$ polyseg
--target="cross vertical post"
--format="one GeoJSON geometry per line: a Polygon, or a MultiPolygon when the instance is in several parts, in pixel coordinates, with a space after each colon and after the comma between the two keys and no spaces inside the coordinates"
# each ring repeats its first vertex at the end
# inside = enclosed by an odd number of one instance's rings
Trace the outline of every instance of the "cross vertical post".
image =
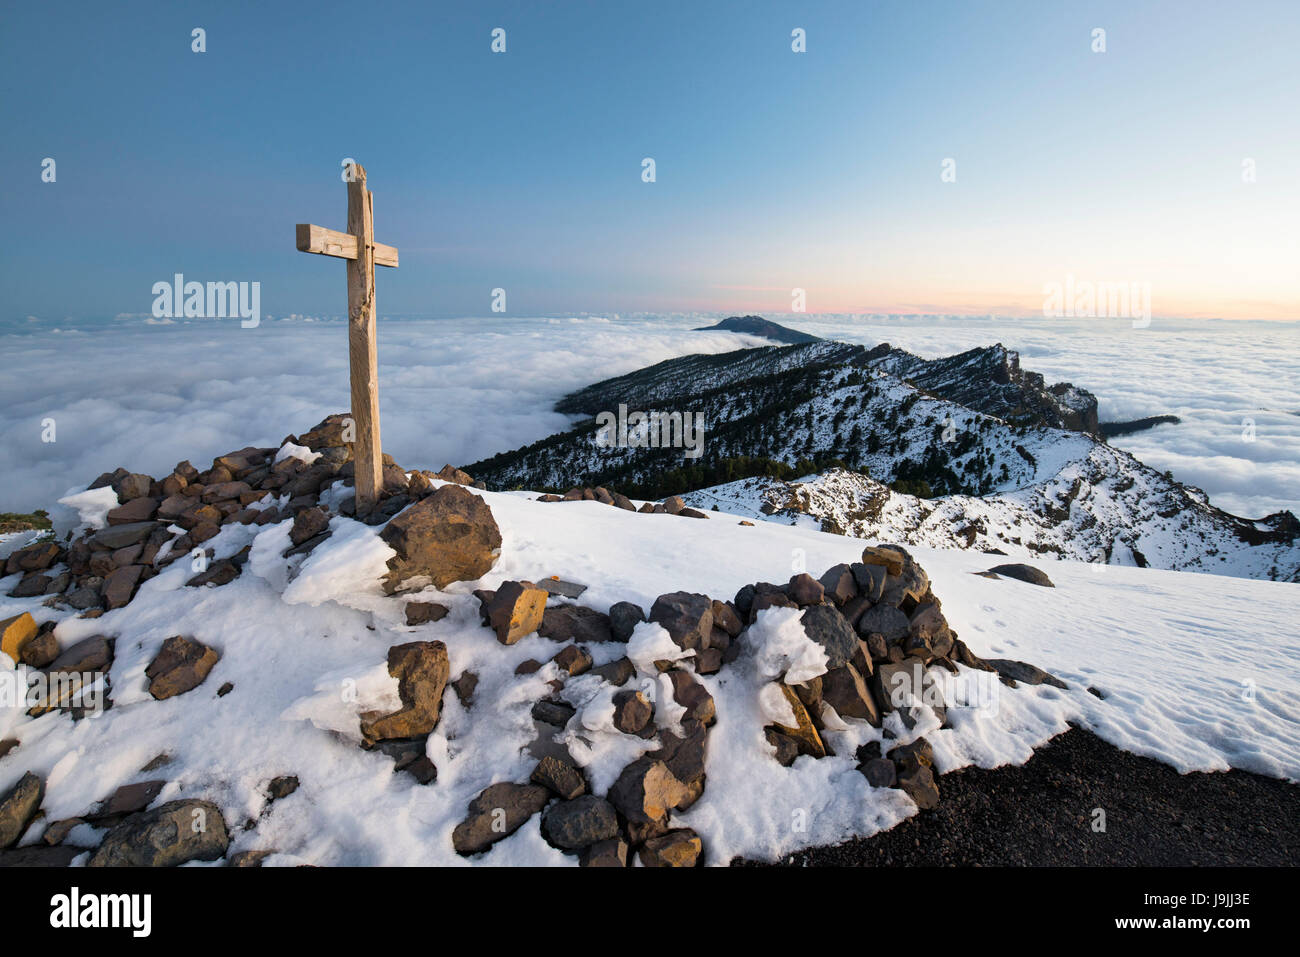
{"type": "Polygon", "coordinates": [[[374,261],[373,198],[367,187],[366,173],[359,164],[353,164],[354,177],[347,185],[348,199],[347,231],[357,237],[357,257],[347,263],[347,276],[349,315],[349,355],[351,402],[355,430],[354,453],[356,511],[360,516],[376,503],[382,483],[382,454],[378,396],[374,261]]]}
{"type": "Polygon", "coordinates": [[[354,430],[353,453],[356,515],[365,515],[376,505],[382,485],[382,456],[378,396],[375,294],[375,265],[398,267],[398,250],[375,242],[373,224],[373,195],[368,191],[366,173],[361,165],[353,163],[349,166],[347,233],[308,224],[298,224],[296,228],[296,246],[301,251],[347,259],[349,361],[351,412],[354,430]]]}

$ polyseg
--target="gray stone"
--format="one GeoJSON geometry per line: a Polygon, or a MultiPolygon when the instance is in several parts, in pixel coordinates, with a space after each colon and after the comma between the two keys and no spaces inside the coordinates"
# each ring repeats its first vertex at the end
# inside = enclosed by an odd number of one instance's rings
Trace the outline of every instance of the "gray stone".
{"type": "Polygon", "coordinates": [[[1049,673],[1031,664],[1014,660],[1002,659],[984,659],[1002,677],[1035,686],[1045,684],[1064,690],[1068,688],[1067,684],[1049,673]]]}
{"type": "Polygon", "coordinates": [[[220,808],[208,801],[181,800],[164,804],[153,810],[129,817],[111,830],[89,862],[90,867],[129,866],[159,867],[176,866],[193,860],[216,860],[224,857],[229,844],[227,827],[220,808]]]}
{"type": "Polygon", "coordinates": [[[556,641],[572,641],[578,643],[602,643],[615,640],[608,616],[591,608],[568,603],[548,604],[543,614],[537,632],[542,637],[556,641]]]}
{"type": "Polygon", "coordinates": [[[550,792],[544,787],[530,784],[526,785],[505,782],[491,785],[470,801],[467,818],[455,827],[452,837],[453,846],[457,853],[463,856],[479,853],[518,830],[531,816],[541,810],[549,800],[550,792]]]}
{"type": "Polygon", "coordinates": [[[838,669],[849,663],[857,649],[857,636],[839,611],[833,605],[824,604],[807,607],[800,619],[808,638],[821,645],[828,658],[827,669],[838,669]]]}
{"type": "Polygon", "coordinates": [[[630,640],[633,631],[636,625],[646,620],[644,612],[639,605],[625,601],[620,601],[611,606],[609,611],[610,629],[614,640],[625,643],[630,640]]]}
{"type": "Polygon", "coordinates": [[[659,596],[652,607],[649,616],[649,621],[660,624],[669,634],[674,643],[684,650],[695,650],[703,647],[713,626],[712,601],[706,595],[678,591],[659,596]]]}
{"type": "Polygon", "coordinates": [[[897,772],[893,762],[884,758],[872,758],[859,765],[858,769],[866,778],[871,787],[882,788],[895,787],[897,779],[897,772]]]}
{"type": "Polygon", "coordinates": [[[553,804],[542,816],[542,831],[550,843],[563,850],[574,851],[602,841],[617,838],[619,834],[617,815],[613,806],[605,799],[594,795],[587,794],[553,804]]]}
{"type": "Polygon", "coordinates": [[[628,846],[620,836],[611,839],[599,842],[584,849],[580,856],[580,867],[627,867],[628,846]]]}
{"type": "Polygon", "coordinates": [[[1010,563],[992,567],[989,571],[995,574],[1019,580],[1028,583],[1045,587],[1055,587],[1048,576],[1040,570],[1026,564],[1018,563],[1010,563]]]}
{"type": "Polygon", "coordinates": [[[552,755],[546,755],[539,762],[530,776],[530,782],[547,788],[562,799],[571,800],[585,793],[588,786],[578,768],[570,762],[552,755]]]}
{"type": "Polygon", "coordinates": [[[39,808],[44,795],[44,780],[36,774],[27,771],[0,801],[0,848],[8,848],[17,843],[36,814],[39,808]]]}
{"type": "Polygon", "coordinates": [[[863,612],[857,623],[857,632],[865,637],[875,633],[881,635],[887,644],[900,641],[909,634],[910,622],[907,615],[895,607],[882,604],[874,606],[863,612]]]}

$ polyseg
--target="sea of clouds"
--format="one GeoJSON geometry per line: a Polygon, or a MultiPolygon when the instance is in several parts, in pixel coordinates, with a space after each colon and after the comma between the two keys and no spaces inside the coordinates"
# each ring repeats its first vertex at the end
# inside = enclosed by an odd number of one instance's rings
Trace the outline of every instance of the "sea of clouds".
{"type": "MultiPolygon", "coordinates": [[[[160,476],[184,458],[203,468],[213,456],[248,445],[271,446],[348,406],[346,323],[292,317],[243,329],[237,320],[194,320],[159,323],[145,319],[63,321],[34,318],[0,324],[5,359],[0,374],[0,511],[25,511],[50,504],[64,492],[118,466],[160,476]]],[[[1021,352],[1023,367],[1097,393],[1103,422],[1172,412],[1184,421],[1114,440],[1143,461],[1207,491],[1215,505],[1253,518],[1284,508],[1300,512],[1300,323],[1228,322],[1153,319],[1148,328],[1136,329],[1126,320],[806,316],[768,317],[820,336],[867,344],[884,341],[930,357],[999,342],[1021,352]]],[[[687,353],[725,351],[763,343],[748,336],[691,330],[716,316],[508,318],[498,317],[448,320],[382,319],[378,326],[383,447],[408,468],[463,464],[537,440],[575,421],[552,411],[553,401],[574,388],[687,353]]]]}

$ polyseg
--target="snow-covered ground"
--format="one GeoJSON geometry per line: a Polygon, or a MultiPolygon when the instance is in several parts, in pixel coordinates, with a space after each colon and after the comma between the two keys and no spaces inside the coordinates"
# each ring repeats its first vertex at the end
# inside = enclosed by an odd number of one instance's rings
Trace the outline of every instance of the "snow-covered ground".
{"type": "MultiPolygon", "coordinates": [[[[527,752],[537,733],[529,711],[558,672],[553,664],[524,677],[512,673],[524,659],[548,660],[562,646],[534,635],[505,647],[479,621],[475,587],[555,575],[590,585],[579,601],[602,611],[621,599],[648,607],[660,593],[686,589],[728,599],[744,584],[857,560],[864,542],[807,528],[761,522],[747,527],[723,512],[703,520],[629,512],[592,502],[538,503],[525,493],[480,493],[490,505],[504,536],[501,559],[484,580],[423,593],[452,607],[443,621],[408,628],[402,609],[409,596],[385,597],[378,584],[389,552],[375,529],[336,517],[334,535],[294,568],[281,558],[290,525],[227,526],[213,542],[219,558],[253,543],[242,577],[220,588],[187,589],[188,563],[179,561],[143,585],[131,603],[96,620],[66,619],[56,632],[62,647],[93,634],[117,635],[111,710],[78,722],[58,713],[32,719],[16,707],[0,708],[0,738],[17,737],[22,745],[0,763],[0,793],[29,769],[47,777],[46,820],[82,815],[121,784],[163,776],[170,782],[158,801],[194,796],[218,803],[235,831],[231,850],[276,848],[271,864],[575,864],[544,841],[537,817],[478,859],[459,858],[450,834],[479,790],[497,781],[525,781],[536,759],[527,752]],[[357,747],[358,713],[396,707],[396,684],[384,667],[388,647],[418,638],[446,642],[453,679],[468,668],[481,678],[468,711],[448,688],[441,722],[428,743],[439,778],[427,787],[393,771],[392,758],[357,747]],[[149,697],[143,671],[168,636],[186,634],[219,650],[221,659],[202,686],[164,702],[149,697]],[[288,773],[301,779],[297,792],[267,807],[267,782],[288,773]],[[142,767],[163,752],[172,762],[147,774],[142,767]]],[[[1036,746],[1077,721],[1116,746],[1166,761],[1182,771],[1235,768],[1300,780],[1300,586],[1066,561],[1049,565],[1055,589],[973,575],[998,560],[988,555],[912,547],[953,627],[977,655],[1028,660],[1068,682],[1069,690],[981,683],[967,670],[947,690],[970,704],[949,708],[950,729],[919,725],[935,748],[937,771],[1024,762],[1036,746]]],[[[716,698],[718,719],[710,735],[705,795],[675,820],[700,832],[709,863],[724,864],[736,854],[763,859],[888,828],[916,811],[900,790],[872,789],[854,768],[853,747],[882,733],[854,719],[825,735],[838,756],[778,766],[763,738],[764,696],[775,658],[808,652],[795,612],[763,611],[741,659],[701,681],[716,698]]],[[[612,729],[607,686],[594,676],[568,680],[564,695],[581,709],[565,733],[598,793],[649,743],[612,729]]],[[[27,610],[41,622],[56,614],[35,599],[1,598],[0,619],[27,610]]],[[[598,665],[628,652],[617,643],[589,646],[598,665]]],[[[679,720],[668,694],[656,693],[660,723],[679,720]]],[[[633,642],[652,647],[659,626],[642,625],[633,642]]],[[[633,681],[655,694],[655,678],[643,672],[633,681]]],[[[38,825],[23,840],[39,841],[38,825]]]]}

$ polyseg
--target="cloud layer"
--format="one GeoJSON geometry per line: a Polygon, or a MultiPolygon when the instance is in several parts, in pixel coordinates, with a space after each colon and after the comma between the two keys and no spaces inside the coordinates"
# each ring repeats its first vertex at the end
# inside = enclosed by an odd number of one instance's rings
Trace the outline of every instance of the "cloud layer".
{"type": "MultiPolygon", "coordinates": [[[[20,321],[0,328],[6,360],[0,378],[0,438],[4,451],[0,510],[25,510],[50,504],[63,492],[118,466],[159,476],[187,457],[202,468],[212,456],[249,444],[272,445],[349,405],[345,324],[300,319],[272,321],[244,330],[234,321],[180,321],[166,326],[123,317],[105,322],[20,321]],[[43,422],[53,419],[56,441],[42,442],[43,422]]],[[[1020,351],[1025,367],[1088,388],[1099,396],[1103,421],[1173,412],[1184,422],[1115,440],[1148,464],[1206,490],[1224,509],[1256,517],[1281,508],[1300,509],[1300,326],[1293,323],[1154,321],[1146,330],[1106,320],[796,317],[770,317],[815,334],[868,344],[885,341],[931,357],[999,341],[1020,351]]],[[[690,332],[700,318],[493,318],[451,320],[380,320],[379,345],[384,448],[409,468],[462,464],[533,441],[570,424],[568,418],[550,411],[554,400],[571,389],[689,352],[722,352],[759,342],[730,334],[690,332]]]]}

